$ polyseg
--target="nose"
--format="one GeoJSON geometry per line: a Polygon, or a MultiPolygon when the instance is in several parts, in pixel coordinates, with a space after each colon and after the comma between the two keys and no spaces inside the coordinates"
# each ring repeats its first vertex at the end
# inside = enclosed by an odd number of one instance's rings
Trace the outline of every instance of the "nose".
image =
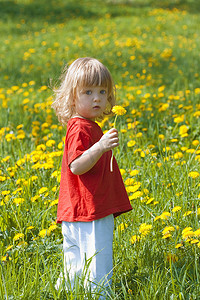
{"type": "Polygon", "coordinates": [[[95,93],[94,96],[93,100],[96,102],[100,102],[100,97],[98,93],[95,93]]]}

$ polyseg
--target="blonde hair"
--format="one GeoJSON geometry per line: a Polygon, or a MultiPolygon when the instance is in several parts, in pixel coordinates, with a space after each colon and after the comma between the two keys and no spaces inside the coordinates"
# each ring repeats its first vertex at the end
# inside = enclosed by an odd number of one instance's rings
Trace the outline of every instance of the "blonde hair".
{"type": "Polygon", "coordinates": [[[98,119],[103,119],[104,115],[111,113],[112,108],[115,104],[115,86],[112,79],[111,75],[109,71],[101,62],[96,59],[88,57],[79,58],[73,62],[70,66],[66,66],[63,73],[61,77],[61,83],[59,87],[54,90],[55,96],[55,100],[52,104],[52,107],[56,112],[59,122],[65,125],[70,118],[75,114],[74,102],[75,96],[76,98],[77,89],[81,89],[85,87],[96,86],[102,86],[107,88],[108,94],[108,98],[107,98],[109,105],[103,115],[98,119]]]}

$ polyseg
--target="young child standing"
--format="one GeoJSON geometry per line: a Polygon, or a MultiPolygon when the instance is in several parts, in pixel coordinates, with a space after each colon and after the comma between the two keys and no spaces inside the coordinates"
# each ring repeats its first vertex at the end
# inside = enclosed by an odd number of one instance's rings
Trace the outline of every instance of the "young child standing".
{"type": "Polygon", "coordinates": [[[55,92],[56,96],[52,106],[55,110],[59,120],[63,124],[67,124],[67,129],[65,145],[61,171],[61,177],[59,198],[57,214],[57,222],[62,224],[64,259],[64,267],[69,276],[72,286],[76,277],[82,274],[87,259],[91,259],[89,266],[89,280],[93,287],[101,282],[111,283],[113,265],[112,260],[112,246],[113,240],[114,218],[132,209],[121,176],[116,160],[113,160],[113,172],[110,171],[110,161],[112,154],[111,150],[119,145],[118,133],[116,129],[112,128],[104,134],[101,129],[95,121],[103,119],[104,115],[110,113],[115,101],[113,80],[107,68],[101,63],[97,59],[86,57],[75,60],[65,72],[64,77],[60,86],[55,92]]]}

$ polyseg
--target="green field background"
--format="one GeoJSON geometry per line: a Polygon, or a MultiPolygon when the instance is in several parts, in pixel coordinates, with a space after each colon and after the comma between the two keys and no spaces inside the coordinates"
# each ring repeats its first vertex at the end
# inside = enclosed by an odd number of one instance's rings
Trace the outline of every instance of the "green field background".
{"type": "MultiPolygon", "coordinates": [[[[55,289],[55,283],[63,268],[61,227],[56,224],[56,212],[58,199],[61,163],[66,129],[59,124],[51,105],[54,96],[53,89],[59,85],[59,78],[65,65],[80,57],[90,56],[98,59],[108,67],[115,81],[117,92],[117,104],[123,106],[127,112],[124,116],[118,117],[116,126],[119,132],[120,146],[114,150],[133,209],[132,211],[115,219],[114,242],[114,265],[112,290],[106,299],[200,299],[200,122],[200,2],[191,0],[158,1],[144,0],[67,1],[61,0],[12,0],[0,2],[0,196],[0,299],[98,299],[99,295],[83,286],[84,277],[76,282],[74,289],[55,289]]],[[[104,132],[113,126],[114,116],[105,118],[100,124],[104,132]]]]}

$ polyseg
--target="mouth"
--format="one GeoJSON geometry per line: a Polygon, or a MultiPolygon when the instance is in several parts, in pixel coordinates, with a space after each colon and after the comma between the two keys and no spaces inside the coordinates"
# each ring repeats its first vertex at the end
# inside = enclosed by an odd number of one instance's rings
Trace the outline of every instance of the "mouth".
{"type": "Polygon", "coordinates": [[[92,108],[94,109],[100,109],[100,106],[97,106],[97,105],[92,108]]]}

